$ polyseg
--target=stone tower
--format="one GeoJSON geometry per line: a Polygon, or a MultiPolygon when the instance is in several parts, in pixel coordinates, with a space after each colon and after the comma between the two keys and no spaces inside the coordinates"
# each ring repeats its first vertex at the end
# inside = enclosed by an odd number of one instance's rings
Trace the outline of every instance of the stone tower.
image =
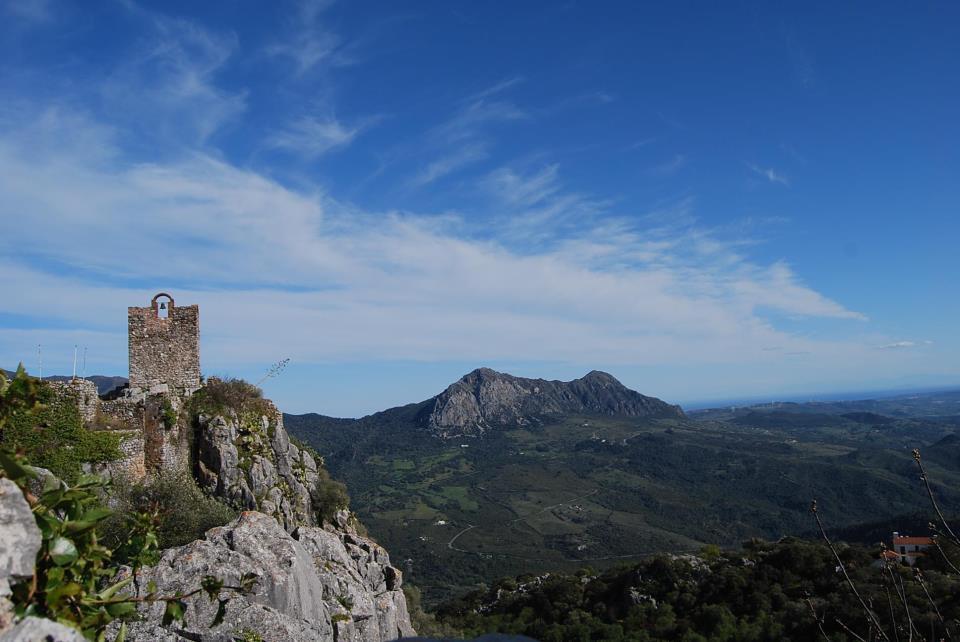
{"type": "Polygon", "coordinates": [[[172,297],[164,292],[153,297],[150,307],[128,307],[129,384],[131,393],[153,393],[166,392],[182,397],[190,394],[200,387],[199,334],[199,309],[197,305],[176,306],[172,297]]]}

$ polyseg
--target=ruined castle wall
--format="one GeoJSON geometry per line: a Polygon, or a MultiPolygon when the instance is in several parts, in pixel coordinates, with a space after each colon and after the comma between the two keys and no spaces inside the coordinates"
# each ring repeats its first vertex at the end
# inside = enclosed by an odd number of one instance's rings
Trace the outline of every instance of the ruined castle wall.
{"type": "Polygon", "coordinates": [[[131,390],[160,391],[165,384],[171,392],[181,395],[188,394],[200,387],[199,333],[199,306],[174,306],[171,301],[168,318],[164,318],[158,315],[155,302],[151,307],[128,307],[129,377],[131,390]]]}
{"type": "Polygon", "coordinates": [[[107,478],[131,482],[143,480],[147,472],[145,464],[143,432],[139,430],[116,431],[120,438],[119,448],[122,454],[120,458],[113,461],[100,463],[90,467],[92,472],[107,478]]]}
{"type": "Polygon", "coordinates": [[[133,430],[142,431],[143,423],[143,405],[122,397],[114,400],[101,400],[99,404],[99,418],[97,422],[100,428],[122,430],[133,430]]]}
{"type": "Polygon", "coordinates": [[[82,420],[85,425],[91,424],[97,415],[99,400],[97,388],[94,382],[83,379],[74,379],[67,381],[50,381],[46,382],[57,396],[69,398],[77,406],[82,420]]]}

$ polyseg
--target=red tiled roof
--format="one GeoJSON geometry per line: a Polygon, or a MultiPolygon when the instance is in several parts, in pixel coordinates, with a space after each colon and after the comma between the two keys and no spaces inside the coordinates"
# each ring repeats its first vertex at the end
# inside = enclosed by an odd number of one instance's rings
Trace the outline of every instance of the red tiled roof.
{"type": "Polygon", "coordinates": [[[904,545],[933,545],[933,541],[931,537],[922,537],[900,536],[893,539],[893,546],[904,545]]]}
{"type": "Polygon", "coordinates": [[[881,557],[888,560],[895,559],[899,559],[899,554],[894,551],[886,550],[881,553],[881,557]]]}

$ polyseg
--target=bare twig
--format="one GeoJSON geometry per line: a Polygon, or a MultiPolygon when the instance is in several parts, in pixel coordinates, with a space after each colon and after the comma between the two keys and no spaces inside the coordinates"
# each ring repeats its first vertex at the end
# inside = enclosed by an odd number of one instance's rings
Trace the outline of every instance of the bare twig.
{"type": "Polygon", "coordinates": [[[867,604],[861,595],[847,572],[846,568],[835,547],[826,533],[818,513],[817,502],[813,500],[811,506],[811,511],[814,517],[821,536],[824,540],[833,554],[842,573],[848,585],[858,600],[871,625],[876,628],[879,636],[883,639],[889,642],[889,638],[883,630],[875,613],[867,604]]]}
{"type": "Polygon", "coordinates": [[[960,540],[950,527],[945,518],[936,500],[926,472],[922,462],[919,449],[913,449],[913,457],[917,464],[920,471],[920,478],[923,482],[929,498],[934,509],[945,531],[955,545],[960,546],[960,540]]]}
{"type": "MultiPolygon", "coordinates": [[[[862,642],[867,642],[867,640],[853,631],[842,621],[838,618],[835,618],[835,622],[840,626],[850,635],[862,642]]],[[[871,625],[871,630],[873,628],[871,625]]]]}
{"type": "Polygon", "coordinates": [[[916,582],[921,586],[928,601],[941,624],[946,631],[946,623],[937,605],[933,599],[927,587],[922,571],[919,569],[914,569],[914,577],[916,582]]]}
{"type": "Polygon", "coordinates": [[[954,573],[960,575],[960,569],[951,560],[942,546],[939,540],[939,533],[940,533],[935,524],[931,523],[929,525],[930,529],[933,534],[932,540],[934,545],[946,563],[954,573]]]}
{"type": "Polygon", "coordinates": [[[815,609],[811,599],[808,596],[805,600],[815,621],[816,621],[819,631],[824,640],[828,640],[826,641],[829,642],[830,639],[825,630],[823,624],[823,619],[819,617],[815,609]]]}

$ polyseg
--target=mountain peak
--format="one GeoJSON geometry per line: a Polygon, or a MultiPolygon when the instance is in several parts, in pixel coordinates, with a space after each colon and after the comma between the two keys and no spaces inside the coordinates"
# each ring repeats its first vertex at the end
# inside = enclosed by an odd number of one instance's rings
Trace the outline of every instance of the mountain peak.
{"type": "Polygon", "coordinates": [[[620,381],[610,374],[599,370],[592,370],[579,380],[586,382],[592,382],[609,385],[614,385],[624,387],[620,381]]]}
{"type": "Polygon", "coordinates": [[[578,379],[567,382],[522,378],[483,367],[471,371],[430,401],[419,416],[419,421],[435,435],[445,438],[464,435],[481,435],[492,428],[524,426],[571,414],[593,414],[630,417],[683,417],[683,410],[652,397],[648,397],[627,388],[610,374],[595,370],[578,379]]]}

